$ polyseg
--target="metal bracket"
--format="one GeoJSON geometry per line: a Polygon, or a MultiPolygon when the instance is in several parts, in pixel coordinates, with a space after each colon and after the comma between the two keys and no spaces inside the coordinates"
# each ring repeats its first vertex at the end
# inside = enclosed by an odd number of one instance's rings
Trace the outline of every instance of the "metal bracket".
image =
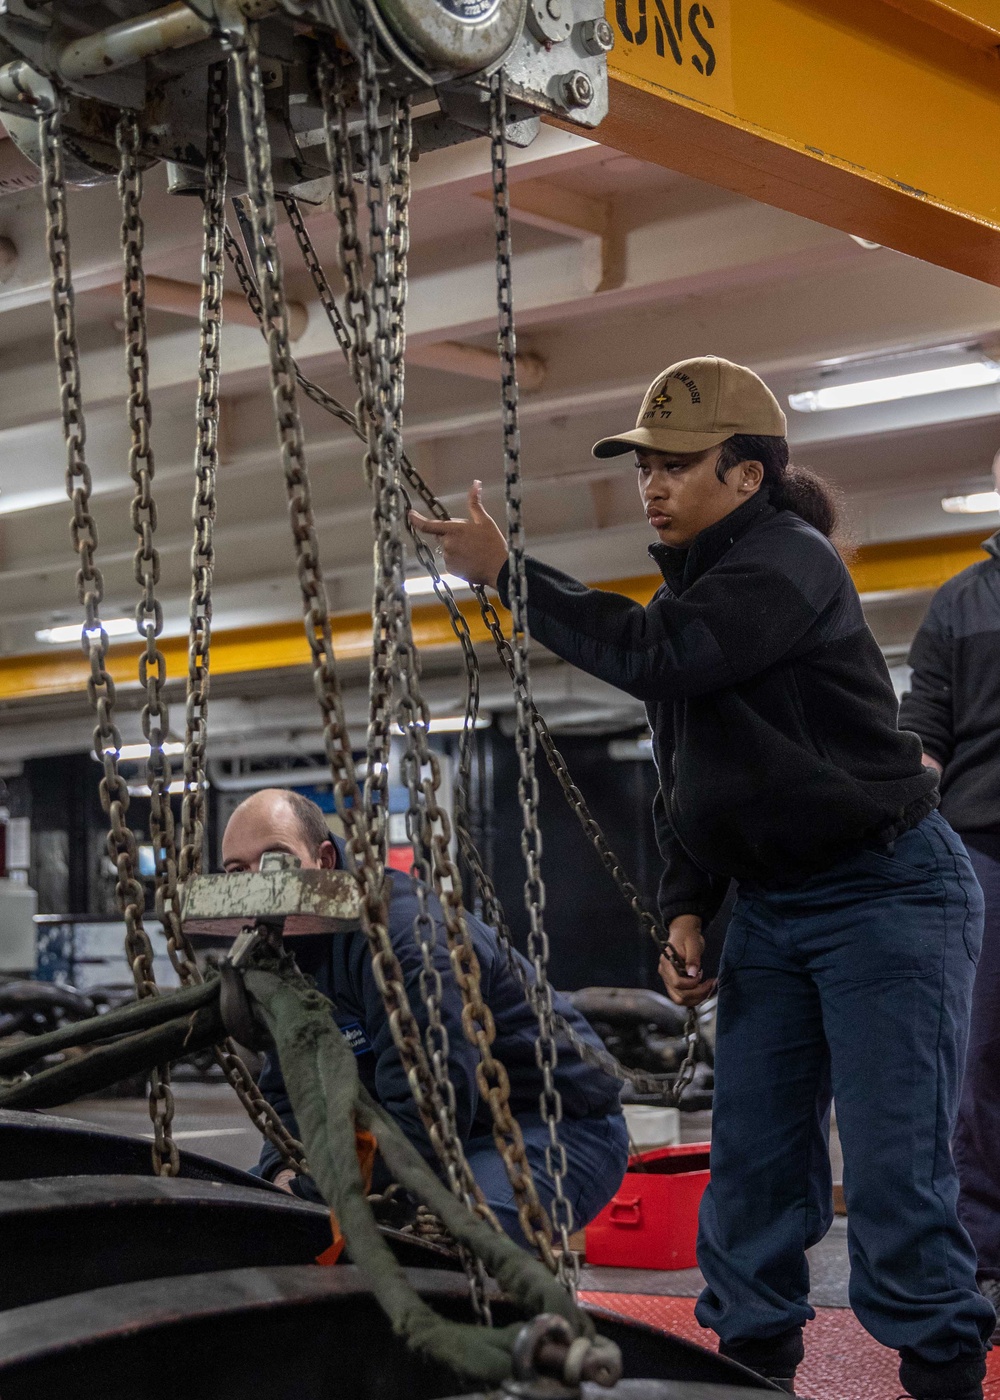
{"type": "Polygon", "coordinates": [[[183,884],[181,910],[184,932],[236,938],[248,925],[281,921],[285,938],[310,934],[355,932],[360,928],[361,902],[355,878],[345,870],[283,868],[219,875],[195,876],[183,884]]]}
{"type": "Polygon", "coordinates": [[[247,994],[241,970],[253,949],[272,941],[274,931],[268,927],[243,928],[229,954],[220,965],[220,1013],[227,1032],[241,1045],[253,1050],[267,1050],[273,1048],[273,1041],[267,1028],[256,1014],[247,994]]]}
{"type": "Polygon", "coordinates": [[[611,1387],[621,1378],[622,1358],[617,1346],[603,1338],[575,1337],[567,1320],[559,1315],[542,1313],[525,1324],[516,1337],[512,1355],[513,1377],[504,1384],[502,1395],[513,1400],[577,1400],[582,1382],[589,1381],[603,1387],[611,1387]]]}

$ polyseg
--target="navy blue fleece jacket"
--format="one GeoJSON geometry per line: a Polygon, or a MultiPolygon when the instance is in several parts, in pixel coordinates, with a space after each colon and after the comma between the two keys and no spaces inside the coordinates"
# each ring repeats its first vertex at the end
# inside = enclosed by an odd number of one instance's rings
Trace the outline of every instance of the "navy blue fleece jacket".
{"type": "MultiPolygon", "coordinates": [[[[738,509],[701,533],[684,550],[657,543],[650,550],[664,581],[647,606],[610,591],[594,590],[534,559],[527,560],[529,627],[533,638],[565,660],[646,702],[661,787],[654,803],[655,828],[665,869],[658,896],[664,922],[686,913],[713,918],[731,878],[766,885],[793,884],[831,866],[866,842],[890,842],[937,805],[936,779],[922,767],[919,739],[898,727],[898,708],[885,661],[865,621],[859,597],[844,563],[832,543],[795,513],[774,508],[764,487],[738,509]]],[[[496,585],[507,603],[509,571],[505,565],[496,585]]]]}

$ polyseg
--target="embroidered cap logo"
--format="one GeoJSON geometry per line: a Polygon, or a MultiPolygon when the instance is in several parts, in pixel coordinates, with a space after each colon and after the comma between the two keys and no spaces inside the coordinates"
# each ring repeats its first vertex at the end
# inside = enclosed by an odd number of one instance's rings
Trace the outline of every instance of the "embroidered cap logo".
{"type": "Polygon", "coordinates": [[[655,417],[668,418],[672,411],[664,406],[672,402],[672,398],[666,391],[665,384],[651,400],[645,414],[646,418],[655,417]]]}

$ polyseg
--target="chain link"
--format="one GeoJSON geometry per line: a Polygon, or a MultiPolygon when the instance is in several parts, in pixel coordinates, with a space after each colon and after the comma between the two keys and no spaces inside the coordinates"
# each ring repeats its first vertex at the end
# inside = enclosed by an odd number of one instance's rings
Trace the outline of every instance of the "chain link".
{"type": "MultiPolygon", "coordinates": [[[[356,366],[361,409],[367,417],[371,398],[377,456],[369,445],[366,473],[377,482],[376,526],[381,577],[375,600],[376,616],[391,588],[386,624],[393,637],[391,671],[397,687],[396,716],[407,742],[401,768],[409,793],[408,832],[415,855],[412,872],[419,910],[416,932],[424,959],[425,975],[422,987],[434,1038],[433,1062],[441,1058],[441,1031],[436,1024],[440,985],[431,963],[433,927],[426,905],[428,879],[441,902],[450,958],[463,1001],[463,1031],[480,1052],[477,1085],[491,1109],[495,1140],[513,1188],[523,1232],[552,1268],[551,1227],[535,1186],[519,1126],[509,1108],[509,1079],[490,1049],[496,1033],[492,1015],[481,994],[479,968],[462,902],[460,877],[450,854],[451,824],[437,797],[440,780],[438,759],[427,744],[429,714],[419,691],[419,663],[413,641],[404,581],[403,531],[409,501],[399,481],[409,471],[399,438],[397,421],[402,382],[403,336],[399,312],[405,297],[405,197],[397,153],[408,141],[403,124],[390,118],[393,147],[389,163],[390,194],[384,226],[377,192],[381,181],[374,62],[362,63],[361,90],[366,117],[363,139],[369,199],[370,258],[373,265],[372,290],[366,293],[360,252],[347,123],[346,75],[342,65],[321,81],[325,109],[331,112],[329,154],[341,227],[340,260],[347,290],[346,303],[354,344],[362,346],[370,364],[356,366]],[[374,337],[360,320],[368,306],[376,322],[374,337]],[[383,263],[396,274],[385,288],[379,285],[383,263]]],[[[305,258],[315,277],[325,279],[316,259],[305,258]]]]}
{"type": "MultiPolygon", "coordinates": [[[[136,609],[136,628],[147,645],[139,660],[139,681],[147,696],[141,712],[141,727],[150,749],[146,767],[150,798],[150,837],[154,852],[156,910],[162,919],[172,963],[185,983],[198,979],[181,927],[176,884],[176,852],[169,792],[172,769],[162,747],[169,733],[169,713],[162,694],[166,679],[165,659],[156,642],[163,628],[162,608],[154,592],[161,571],[154,539],[157,520],[152,488],[154,461],[150,440],[151,410],[148,388],[148,356],[143,263],[144,226],[141,213],[142,186],[139,121],[133,112],[124,112],[115,132],[120,161],[118,191],[122,206],[121,242],[124,258],[123,289],[126,361],[128,381],[127,414],[130,433],[129,470],[135,487],[131,508],[131,522],[139,541],[134,558],[134,575],[142,593],[136,609]]],[[[154,1159],[159,1175],[176,1175],[179,1171],[179,1154],[170,1132],[175,1110],[168,1064],[151,1071],[149,1105],[154,1132],[154,1159]]],[[[126,924],[126,948],[135,963],[147,959],[148,937],[139,938],[126,924]]],[[[148,956],[148,973],[134,973],[139,997],[155,993],[152,958],[148,956]]]]}
{"type": "Polygon", "coordinates": [[[502,69],[490,79],[490,135],[496,254],[499,353],[501,366],[501,402],[516,708],[515,740],[519,766],[518,793],[523,815],[522,848],[526,866],[525,903],[529,918],[528,955],[536,977],[531,997],[538,1024],[536,1059],[544,1081],[539,1107],[549,1133],[545,1164],[554,1186],[552,1217],[562,1244],[559,1275],[574,1297],[579,1276],[578,1260],[570,1245],[574,1212],[563,1187],[569,1164],[558,1134],[563,1105],[554,1079],[558,1056],[553,1018],[552,994],[547,974],[549,947],[544,922],[545,889],[541,871],[542,840],[538,817],[538,787],[534,764],[535,731],[531,721],[531,694],[524,535],[522,509],[511,234],[507,174],[506,99],[502,69]]]}
{"type": "MultiPolygon", "coordinates": [[[[73,509],[71,535],[78,558],[77,591],[85,614],[81,645],[89,663],[88,696],[95,713],[94,748],[103,766],[99,795],[110,822],[107,850],[117,870],[116,892],[126,925],[126,949],[139,997],[156,994],[152,947],[143,922],[145,895],[137,876],[138,858],[134,836],[126,821],[129,803],[128,789],[117,767],[121,738],[115,723],[115,684],[107,668],[108,637],[100,621],[104,581],[95,559],[99,536],[90,508],[92,481],[86,458],[86,428],[82,400],[61,135],[61,114],[58,106],[39,112],[39,133],[47,252],[50,264],[55,335],[55,350],[67,459],[66,484],[73,509]]],[[[175,1175],[179,1167],[178,1151],[169,1133],[174,1110],[168,1082],[155,1072],[151,1077],[150,1113],[154,1129],[153,1164],[157,1175],[175,1175]]]]}
{"type": "Polygon", "coordinates": [[[255,25],[246,30],[246,43],[234,53],[247,166],[255,261],[268,348],[278,437],[288,494],[308,640],[313,661],[314,684],[324,723],[324,742],[333,777],[335,802],[345,826],[347,862],[361,893],[361,922],[372,956],[373,971],[386,1011],[389,1026],[424,1126],[456,1194],[467,1188],[483,1211],[489,1211],[466,1165],[467,1181],[461,1182],[441,1136],[446,1115],[406,992],[402,972],[389,935],[384,885],[384,867],[372,842],[355,770],[332,644],[328,605],[320,564],[302,430],[295,397],[296,378],[291,356],[280,252],[276,241],[274,193],[255,25]]]}
{"type": "Polygon", "coordinates": [[[206,137],[198,379],[196,410],[195,487],[192,508],[193,528],[184,765],[184,786],[179,874],[183,881],[201,872],[205,837],[205,764],[209,687],[217,473],[218,469],[222,316],[223,318],[225,202],[227,178],[228,88],[228,64],[222,62],[208,67],[207,85],[206,137]]]}
{"type": "MultiPolygon", "coordinates": [[[[365,475],[373,489],[376,575],[372,606],[373,644],[367,748],[366,816],[373,845],[384,863],[387,835],[390,728],[393,718],[392,681],[398,682],[399,700],[395,715],[407,736],[402,775],[409,794],[407,828],[413,850],[412,880],[417,903],[413,932],[421,958],[419,989],[427,1014],[424,1047],[441,1108],[438,1126],[443,1161],[453,1190],[471,1210],[486,1211],[458,1135],[455,1091],[449,1075],[449,1038],[442,1016],[442,980],[434,961],[436,929],[428,907],[430,817],[423,811],[421,777],[424,762],[436,763],[427,746],[428,715],[417,688],[418,669],[404,584],[405,570],[398,464],[402,451],[403,353],[411,128],[408,103],[392,102],[388,198],[382,182],[378,87],[371,42],[363,51],[359,97],[364,111],[363,144],[367,178],[368,258],[371,269],[371,292],[365,289],[364,256],[357,234],[356,198],[349,172],[350,149],[344,138],[346,124],[345,103],[337,103],[337,123],[342,142],[337,146],[329,118],[325,123],[332,170],[337,166],[339,191],[348,179],[349,197],[338,202],[347,212],[341,226],[340,255],[348,284],[357,290],[349,305],[353,344],[360,347],[353,360],[366,434],[365,475]],[[369,333],[368,316],[374,319],[373,335],[369,333]]],[[[476,1310],[485,1324],[492,1322],[484,1266],[464,1250],[462,1254],[476,1310]]],[[[325,112],[330,113],[331,82],[342,97],[344,69],[340,62],[333,76],[323,63],[321,81],[325,112]]],[[[432,765],[430,781],[436,789],[439,774],[432,765]]],[[[312,271],[326,284],[317,260],[312,271]]],[[[324,304],[336,307],[328,288],[324,304]]]]}
{"type": "MultiPolygon", "coordinates": [[[[479,665],[468,622],[442,578],[433,552],[421,535],[409,530],[417,558],[431,578],[436,595],[448,611],[450,624],[461,649],[466,673],[466,711],[460,738],[460,754],[455,789],[455,825],[461,853],[471,870],[488,913],[486,921],[495,927],[513,972],[527,995],[528,984],[521,965],[512,955],[509,926],[469,831],[467,795],[479,694],[479,665]]],[[[531,719],[544,755],[569,805],[600,860],[635,915],[661,952],[669,947],[665,930],[643,901],[577,787],[542,715],[529,701],[531,719]]],[[[691,1010],[685,1026],[686,1054],[677,1074],[653,1075],[623,1065],[609,1052],[585,1042],[562,1016],[554,1012],[553,1023],[558,1033],[587,1063],[624,1082],[630,1082],[637,1093],[660,1096],[676,1106],[693,1076],[698,1037],[697,1013],[691,1010]]],[[[285,207],[296,212],[290,221],[305,262],[341,347],[350,338],[296,202],[288,199],[285,207]]],[[[497,613],[483,588],[473,589],[483,620],[512,683],[516,683],[513,653],[497,613]]],[[[297,384],[317,405],[352,429],[363,442],[366,436],[355,415],[329,393],[303,375],[296,364],[297,384]]],[[[399,463],[408,486],[433,516],[443,521],[452,518],[404,452],[399,463]]],[[[227,230],[226,249],[245,296],[260,319],[263,313],[256,287],[238,243],[227,230]]],[[[383,663],[377,658],[372,669],[374,689],[376,669],[383,663]]]]}
{"type": "MultiPolygon", "coordinates": [[[[209,67],[207,85],[206,144],[198,392],[196,412],[195,487],[193,505],[192,583],[189,614],[189,637],[181,849],[178,865],[182,881],[201,873],[205,838],[205,761],[210,670],[210,655],[220,400],[221,344],[225,258],[228,112],[228,63],[222,62],[209,67]]],[[[308,1170],[302,1144],[291,1135],[272,1106],[268,1104],[230,1038],[214,1050],[216,1060],[259,1132],[276,1147],[284,1163],[297,1172],[308,1170]]]]}

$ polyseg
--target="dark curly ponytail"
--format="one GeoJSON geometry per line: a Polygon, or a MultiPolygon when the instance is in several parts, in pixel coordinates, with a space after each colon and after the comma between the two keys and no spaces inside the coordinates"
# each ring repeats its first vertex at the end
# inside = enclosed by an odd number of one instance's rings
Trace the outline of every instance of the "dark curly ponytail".
{"type": "Polygon", "coordinates": [[[763,485],[768,486],[771,503],[777,508],[792,511],[827,537],[832,535],[838,523],[837,500],[831,488],[812,471],[790,464],[787,438],[774,436],[738,434],[726,440],[722,445],[716,470],[720,480],[724,480],[729,471],[743,461],[759,461],[764,468],[763,485]]]}

